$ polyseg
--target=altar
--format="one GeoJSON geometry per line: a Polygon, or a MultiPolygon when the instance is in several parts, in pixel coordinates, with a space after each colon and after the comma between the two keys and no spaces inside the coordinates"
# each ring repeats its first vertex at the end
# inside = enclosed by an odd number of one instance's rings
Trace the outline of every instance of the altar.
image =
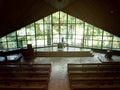
{"type": "Polygon", "coordinates": [[[53,45],[57,45],[58,50],[59,49],[63,49],[64,47],[68,47],[69,46],[68,43],[62,42],[58,42],[60,43],[53,43],[53,45]]]}

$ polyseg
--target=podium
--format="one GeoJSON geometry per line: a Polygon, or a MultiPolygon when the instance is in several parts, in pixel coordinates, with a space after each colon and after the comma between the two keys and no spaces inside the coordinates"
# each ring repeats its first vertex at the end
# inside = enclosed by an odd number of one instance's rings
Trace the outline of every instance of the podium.
{"type": "Polygon", "coordinates": [[[34,58],[34,48],[32,48],[32,44],[28,44],[27,47],[28,48],[23,48],[22,51],[21,51],[24,58],[25,59],[30,59],[34,58]]]}
{"type": "Polygon", "coordinates": [[[21,51],[24,58],[25,59],[30,59],[34,57],[34,48],[29,49],[27,48],[23,48],[25,49],[21,49],[23,50],[21,51]]]}

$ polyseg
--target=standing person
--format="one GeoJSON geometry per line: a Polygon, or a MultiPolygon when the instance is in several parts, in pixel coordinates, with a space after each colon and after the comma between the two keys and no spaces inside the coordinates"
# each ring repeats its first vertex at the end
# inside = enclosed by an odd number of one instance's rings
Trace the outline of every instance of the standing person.
{"type": "Polygon", "coordinates": [[[62,37],[62,44],[64,41],[64,37],[62,37]]]}

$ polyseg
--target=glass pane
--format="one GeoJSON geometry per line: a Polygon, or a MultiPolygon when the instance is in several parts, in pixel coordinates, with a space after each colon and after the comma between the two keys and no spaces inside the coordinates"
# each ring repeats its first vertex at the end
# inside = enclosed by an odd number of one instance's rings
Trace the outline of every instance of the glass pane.
{"type": "Polygon", "coordinates": [[[71,34],[76,34],[75,28],[75,24],[68,24],[68,35],[71,34]]]}
{"type": "Polygon", "coordinates": [[[68,23],[75,23],[75,17],[74,17],[70,15],[68,15],[68,23]]]}
{"type": "Polygon", "coordinates": [[[84,47],[92,48],[92,40],[88,40],[84,39],[84,47]]]}
{"type": "Polygon", "coordinates": [[[103,44],[103,48],[106,49],[111,49],[111,47],[112,43],[108,41],[104,41],[103,44]]]}
{"type": "Polygon", "coordinates": [[[6,42],[2,42],[1,44],[0,42],[0,49],[7,49],[7,43],[6,42]]]}
{"type": "Polygon", "coordinates": [[[77,39],[76,40],[76,46],[81,47],[83,47],[83,40],[77,39]]]}
{"type": "Polygon", "coordinates": [[[52,28],[51,24],[44,24],[44,30],[45,34],[51,34],[52,36],[52,28]]]}
{"type": "Polygon", "coordinates": [[[35,35],[35,30],[29,30],[31,29],[28,30],[27,28],[27,35],[35,35]]]}
{"type": "Polygon", "coordinates": [[[54,23],[59,23],[59,12],[54,13],[52,14],[53,22],[54,23]]]}
{"type": "Polygon", "coordinates": [[[53,38],[53,43],[59,43],[59,38],[55,35],[53,38]],[[58,38],[55,38],[56,37],[58,38]]]}
{"type": "Polygon", "coordinates": [[[6,40],[6,36],[5,36],[1,38],[1,42],[5,42],[6,40]]]}
{"type": "Polygon", "coordinates": [[[39,35],[44,34],[44,25],[42,24],[36,24],[36,35],[39,35]]]}
{"type": "Polygon", "coordinates": [[[83,38],[87,40],[92,40],[92,36],[90,35],[86,36],[83,38]]]}
{"type": "Polygon", "coordinates": [[[84,24],[76,24],[76,34],[84,35],[83,34],[84,30],[83,25],[84,24]]]}
{"type": "Polygon", "coordinates": [[[96,27],[94,27],[94,35],[101,35],[102,37],[102,33],[103,31],[102,30],[96,27]]]}
{"type": "Polygon", "coordinates": [[[104,41],[112,41],[112,37],[105,37],[104,35],[103,40],[104,41]]]}
{"type": "Polygon", "coordinates": [[[46,36],[42,35],[37,35],[36,38],[38,40],[44,40],[44,37],[46,36]]]}
{"type": "Polygon", "coordinates": [[[67,34],[67,26],[65,25],[61,25],[60,30],[61,28],[60,32],[61,30],[61,34],[67,34]]]}
{"type": "Polygon", "coordinates": [[[77,18],[76,19],[76,23],[78,24],[82,24],[85,23],[81,20],[77,18]]]}
{"type": "MultiPolygon", "coordinates": [[[[24,43],[22,43],[26,41],[26,36],[21,36],[23,37],[18,37],[18,48],[20,48],[24,47],[24,43]]],[[[26,44],[27,44],[27,43],[26,42],[26,44]]]]}
{"type": "Polygon", "coordinates": [[[37,47],[44,47],[44,40],[42,38],[41,40],[37,40],[37,47]]]}
{"type": "Polygon", "coordinates": [[[93,40],[102,40],[102,36],[93,36],[93,40]]]}
{"type": "Polygon", "coordinates": [[[16,36],[16,32],[14,32],[7,35],[9,37],[16,36]]]}
{"type": "Polygon", "coordinates": [[[113,35],[107,32],[105,30],[103,35],[107,37],[110,36],[111,36],[113,35]]]}
{"type": "Polygon", "coordinates": [[[119,49],[120,51],[120,42],[113,42],[113,47],[111,48],[115,49],[119,49]]]}
{"type": "Polygon", "coordinates": [[[9,49],[13,48],[17,48],[17,46],[16,42],[8,42],[8,47],[9,49]]]}
{"type": "Polygon", "coordinates": [[[51,36],[46,35],[45,40],[45,46],[51,46],[52,44],[52,40],[51,36]]]}
{"type": "Polygon", "coordinates": [[[24,26],[22,29],[21,27],[21,29],[17,31],[17,36],[25,36],[26,35],[26,31],[24,26]]]}
{"type": "Polygon", "coordinates": [[[113,37],[113,41],[117,41],[120,42],[120,38],[115,36],[113,37]]]}
{"type": "Polygon", "coordinates": [[[49,23],[47,24],[51,23],[51,15],[44,18],[44,23],[49,23]]]}
{"type": "Polygon", "coordinates": [[[68,37],[68,42],[69,46],[74,46],[75,45],[75,41],[73,37],[73,39],[69,39],[68,37]]]}
{"type": "Polygon", "coordinates": [[[27,34],[28,35],[35,35],[35,31],[34,24],[29,24],[31,25],[26,26],[27,34]]]}
{"type": "Polygon", "coordinates": [[[51,45],[52,43],[52,33],[51,24],[45,24],[45,45],[51,45]]]}
{"type": "Polygon", "coordinates": [[[27,36],[27,44],[32,44],[33,47],[35,47],[35,36],[27,36]]]}
{"type": "Polygon", "coordinates": [[[59,26],[56,24],[54,24],[53,27],[53,34],[59,34],[59,26]]]}
{"type": "Polygon", "coordinates": [[[85,35],[91,35],[92,37],[93,33],[93,26],[89,24],[85,23],[85,35]]]}
{"type": "Polygon", "coordinates": [[[113,49],[117,49],[120,50],[120,38],[115,36],[113,38],[113,43],[112,47],[113,49]]]}
{"type": "Polygon", "coordinates": [[[83,39],[83,36],[81,35],[76,35],[76,39],[83,39]]]}
{"type": "Polygon", "coordinates": [[[60,23],[67,23],[67,14],[63,12],[60,12],[60,23]]]}
{"type": "Polygon", "coordinates": [[[17,36],[18,40],[22,41],[20,40],[25,41],[27,40],[26,36],[20,36],[22,37],[18,37],[17,36]]]}
{"type": "Polygon", "coordinates": [[[37,24],[43,24],[43,19],[41,19],[35,22],[37,24]]]}
{"type": "Polygon", "coordinates": [[[37,35],[36,40],[37,38],[37,47],[43,47],[44,46],[44,42],[45,36],[43,35],[37,35]]]}
{"type": "Polygon", "coordinates": [[[93,41],[93,48],[101,48],[101,41],[93,41]]]}
{"type": "Polygon", "coordinates": [[[16,37],[14,36],[9,36],[8,38],[7,36],[7,41],[16,41],[16,37]]]}
{"type": "Polygon", "coordinates": [[[27,41],[22,41],[23,47],[26,48],[27,46],[27,41]]]}

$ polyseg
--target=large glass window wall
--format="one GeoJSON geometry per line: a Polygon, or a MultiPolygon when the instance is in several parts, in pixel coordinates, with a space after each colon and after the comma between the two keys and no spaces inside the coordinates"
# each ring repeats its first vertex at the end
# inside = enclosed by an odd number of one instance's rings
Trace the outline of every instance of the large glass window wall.
{"type": "Polygon", "coordinates": [[[27,47],[27,44],[33,44],[31,45],[35,48],[44,47],[53,46],[54,43],[57,43],[62,42],[62,38],[64,38],[64,42],[69,44],[69,46],[74,47],[86,48],[90,48],[107,49],[120,50],[120,38],[109,33],[104,30],[101,29],[90,24],[72,16],[60,11],[57,12],[52,14],[31,24],[24,27],[20,29],[1,38],[0,39],[0,49],[4,49],[19,48],[27,47]]]}

